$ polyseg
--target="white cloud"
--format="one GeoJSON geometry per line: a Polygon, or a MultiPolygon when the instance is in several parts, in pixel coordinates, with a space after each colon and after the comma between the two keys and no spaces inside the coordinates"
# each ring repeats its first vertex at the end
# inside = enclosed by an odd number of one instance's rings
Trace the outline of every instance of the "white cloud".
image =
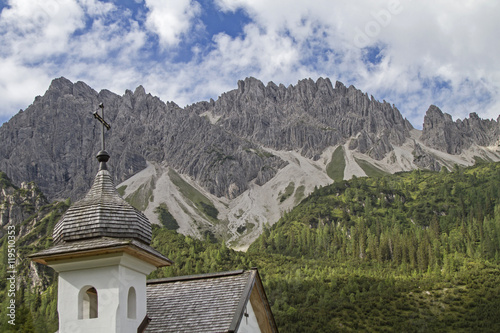
{"type": "Polygon", "coordinates": [[[146,4],[149,9],[147,16],[146,25],[151,31],[158,35],[160,42],[164,47],[175,46],[179,43],[182,37],[185,37],[192,27],[192,21],[200,14],[201,8],[198,2],[190,0],[145,0],[146,4]]]}
{"type": "Polygon", "coordinates": [[[112,12],[116,10],[116,8],[112,3],[99,1],[97,0],[78,0],[78,2],[88,15],[92,17],[103,17],[110,14],[112,12]]]}
{"type": "Polygon", "coordinates": [[[130,83],[138,84],[142,76],[135,70],[142,56],[141,49],[146,45],[147,33],[140,28],[138,23],[132,20],[130,11],[118,11],[114,4],[91,0],[52,0],[46,1],[16,0],[2,10],[0,18],[0,42],[3,46],[0,52],[0,67],[3,74],[0,78],[0,97],[3,102],[0,111],[0,119],[5,120],[20,108],[25,108],[35,96],[43,94],[53,78],[64,76],[74,81],[83,80],[96,89],[102,88],[123,90],[130,87],[130,83]]]}
{"type": "Polygon", "coordinates": [[[74,0],[19,0],[10,2],[10,8],[6,8],[1,12],[0,29],[3,32],[0,38],[3,46],[2,56],[8,53],[26,61],[35,60],[39,57],[49,56],[65,52],[69,36],[76,30],[84,27],[83,12],[74,0]]]}
{"type": "Polygon", "coordinates": [[[0,78],[0,100],[2,100],[2,108],[0,108],[0,119],[9,116],[19,111],[21,104],[23,108],[38,95],[41,95],[48,87],[52,78],[47,75],[44,69],[40,68],[30,68],[19,64],[13,59],[3,59],[0,63],[0,71],[2,74],[0,78]],[[27,94],[30,94],[29,99],[25,99],[27,94]]]}

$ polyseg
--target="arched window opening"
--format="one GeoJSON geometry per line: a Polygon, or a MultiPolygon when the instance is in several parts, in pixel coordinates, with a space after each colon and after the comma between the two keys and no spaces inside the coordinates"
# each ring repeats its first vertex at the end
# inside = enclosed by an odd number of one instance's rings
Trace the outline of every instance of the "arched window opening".
{"type": "Polygon", "coordinates": [[[79,300],[79,319],[92,319],[98,317],[98,295],[97,290],[93,287],[85,287],[80,291],[79,300]]]}
{"type": "Polygon", "coordinates": [[[131,319],[136,319],[136,292],[134,287],[130,287],[129,289],[127,301],[127,317],[131,319]]]}

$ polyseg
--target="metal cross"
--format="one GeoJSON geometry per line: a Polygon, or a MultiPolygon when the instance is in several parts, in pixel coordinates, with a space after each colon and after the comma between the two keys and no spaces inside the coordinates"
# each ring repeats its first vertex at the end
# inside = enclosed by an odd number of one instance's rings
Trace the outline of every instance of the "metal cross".
{"type": "Polygon", "coordinates": [[[98,114],[98,111],[94,112],[93,114],[96,119],[100,122],[102,123],[102,134],[101,138],[102,146],[102,151],[105,151],[105,144],[104,129],[105,127],[108,131],[111,127],[104,119],[104,106],[102,102],[101,104],[100,102],[99,107],[101,110],[102,116],[98,114]]]}

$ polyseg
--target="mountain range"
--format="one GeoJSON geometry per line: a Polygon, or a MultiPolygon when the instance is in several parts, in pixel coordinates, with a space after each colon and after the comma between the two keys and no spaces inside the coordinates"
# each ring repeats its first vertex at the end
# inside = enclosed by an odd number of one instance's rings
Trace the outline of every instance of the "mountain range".
{"type": "MultiPolygon", "coordinates": [[[[453,121],[452,117],[431,105],[425,115],[422,130],[415,129],[393,104],[378,101],[352,86],[348,87],[337,81],[334,86],[328,78],[306,79],[287,87],[270,82],[266,85],[253,77],[239,81],[237,89],[222,94],[217,100],[203,101],[184,107],[148,94],[141,85],[133,92],[128,90],[121,96],[107,90],[97,92],[83,82],[74,83],[64,78],[54,79],[44,96],[37,96],[32,104],[0,127],[0,169],[16,184],[35,182],[49,200],[78,199],[89,189],[98,166],[94,157],[99,150],[101,125],[92,116],[102,102],[106,120],[112,126],[106,133],[106,145],[111,157],[109,165],[119,192],[133,205],[144,212],[152,222],[168,225],[168,220],[175,220],[174,226],[179,232],[200,237],[211,236],[226,240],[235,248],[246,248],[262,232],[264,225],[275,223],[283,213],[289,211],[317,187],[325,186],[337,180],[417,169],[451,169],[456,165],[473,165],[477,160],[500,161],[500,119],[486,120],[473,113],[466,119],[453,121]]],[[[4,207],[2,213],[2,223],[16,223],[15,214],[7,212],[4,207]]]]}

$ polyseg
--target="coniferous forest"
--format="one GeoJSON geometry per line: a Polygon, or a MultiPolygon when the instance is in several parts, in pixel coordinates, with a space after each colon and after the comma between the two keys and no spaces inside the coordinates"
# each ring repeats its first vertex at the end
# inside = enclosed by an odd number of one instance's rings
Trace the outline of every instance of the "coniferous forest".
{"type": "MultiPolygon", "coordinates": [[[[245,253],[235,251],[209,237],[204,240],[197,240],[154,225],[152,246],[174,261],[175,265],[154,271],[149,278],[202,273],[253,267],[258,267],[280,332],[500,332],[500,163],[478,162],[475,166],[437,172],[419,170],[370,178],[355,178],[318,189],[271,227],[267,228],[245,253]]],[[[45,207],[17,228],[37,221],[32,229],[18,241],[18,269],[20,278],[17,294],[17,316],[15,330],[23,332],[52,332],[57,330],[57,275],[50,269],[38,266],[39,275],[29,274],[29,267],[37,264],[28,262],[27,255],[50,245],[53,225],[69,206],[69,202],[58,202],[45,207]]],[[[5,277],[0,281],[1,317],[5,317],[7,284],[5,277]]],[[[0,269],[4,272],[7,259],[7,243],[5,235],[1,240],[0,269]]],[[[1,320],[0,332],[8,332],[14,327],[1,320]]]]}

